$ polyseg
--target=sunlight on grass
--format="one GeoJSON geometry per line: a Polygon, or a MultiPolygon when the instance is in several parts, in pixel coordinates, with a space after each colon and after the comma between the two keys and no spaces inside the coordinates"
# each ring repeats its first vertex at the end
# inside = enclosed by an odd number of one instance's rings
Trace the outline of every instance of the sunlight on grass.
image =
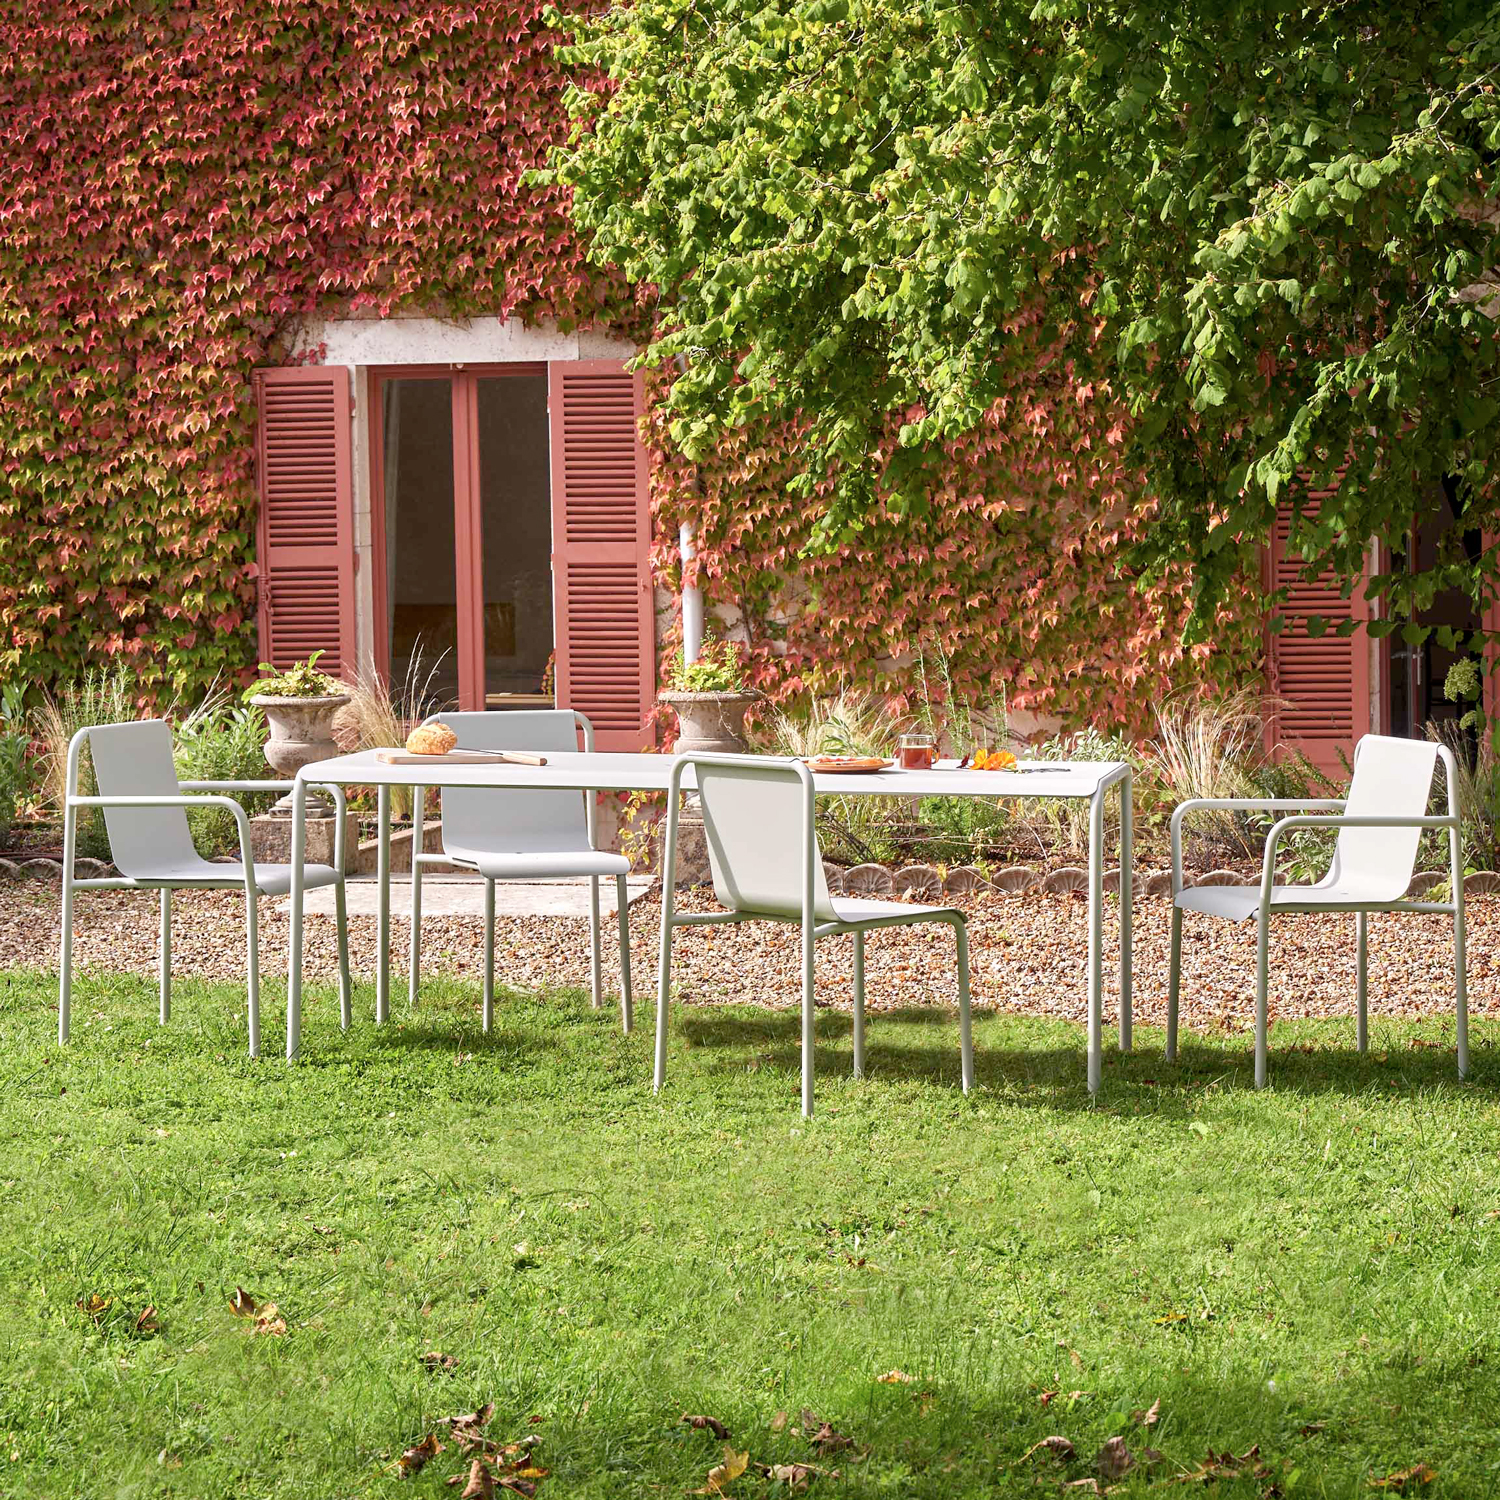
{"type": "Polygon", "coordinates": [[[300,1062],[246,1059],[242,992],[184,981],[164,1031],[149,980],[81,977],[72,1045],[57,1051],[50,976],[0,975],[4,1218],[0,1242],[0,1493],[15,1496],[456,1496],[443,1481],[469,1468],[443,1419],[496,1403],[487,1434],[500,1444],[535,1435],[541,1497],[680,1493],[702,1487],[724,1444],[680,1417],[712,1415],[751,1462],[729,1494],[788,1494],[788,1483],[754,1466],[815,1465],[811,1494],[927,1496],[1047,1492],[1091,1475],[1107,1438],[1164,1456],[1125,1475],[1121,1493],[1146,1493],[1222,1452],[1259,1454],[1207,1494],[1366,1495],[1372,1478],[1425,1462],[1438,1472],[1423,1494],[1472,1495],[1494,1488],[1495,1296],[1500,1283],[1494,1027],[1476,1026],[1476,1081],[1458,1086],[1442,1025],[1374,1024],[1370,1057],[1353,1054],[1346,1025],[1276,1027],[1270,1092],[1253,1093],[1245,1038],[1191,1042],[1171,1067],[1148,1031],[1133,1058],[1110,1057],[1097,1105],[1083,1091],[1082,1034],[1064,1024],[985,1016],[976,1021],[977,1090],[960,1095],[953,1018],[922,1010],[872,1019],[868,1081],[850,1081],[848,1017],[819,1015],[819,1115],[797,1116],[797,1018],[752,1009],[679,1011],[666,1094],[652,1099],[647,1032],[626,1039],[578,994],[507,997],[490,1038],[477,1029],[477,991],[434,979],[421,1012],[340,1036],[331,992],[314,990],[300,1062]],[[230,1310],[236,1288],[277,1307],[285,1333],[230,1310]],[[400,1477],[400,1454],[434,1432],[445,1447],[415,1477],[400,1477]],[[853,1445],[814,1445],[804,1409],[853,1445]],[[1072,1458],[1030,1448],[1054,1434],[1072,1442],[1072,1458]]]}

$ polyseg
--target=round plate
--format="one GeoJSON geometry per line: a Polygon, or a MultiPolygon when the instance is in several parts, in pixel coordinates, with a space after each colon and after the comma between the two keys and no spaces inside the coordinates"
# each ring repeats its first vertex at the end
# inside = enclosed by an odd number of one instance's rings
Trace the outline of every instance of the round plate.
{"type": "Polygon", "coordinates": [[[878,757],[826,756],[807,757],[805,762],[813,771],[831,774],[867,774],[876,773],[890,767],[894,762],[878,757]]]}

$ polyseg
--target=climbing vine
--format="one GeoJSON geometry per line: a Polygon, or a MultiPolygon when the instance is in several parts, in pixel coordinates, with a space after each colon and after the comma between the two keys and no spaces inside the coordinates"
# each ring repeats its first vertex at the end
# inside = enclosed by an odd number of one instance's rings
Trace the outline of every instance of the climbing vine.
{"type": "Polygon", "coordinates": [[[658,575],[680,583],[677,525],[690,518],[697,528],[698,578],[723,621],[751,638],[755,684],[780,703],[845,683],[870,688],[900,707],[914,707],[922,659],[948,658],[958,690],[984,702],[1004,696],[1011,708],[1076,724],[1088,721],[1147,734],[1154,729],[1153,706],[1174,691],[1246,680],[1259,664],[1263,610],[1253,549],[1247,549],[1237,586],[1219,608],[1213,640],[1185,646],[1182,633],[1191,607],[1191,575],[1186,567],[1166,568],[1143,589],[1128,567],[1129,550],[1155,518],[1155,508],[1124,456],[1126,413],[1096,368],[1082,365],[1032,318],[1015,322],[1017,376],[976,430],[948,443],[931,505],[914,516],[882,496],[852,541],[808,554],[819,508],[793,493],[793,477],[805,472],[807,456],[800,429],[763,418],[720,437],[713,455],[695,466],[673,446],[665,402],[653,401],[650,418],[658,575]]]}
{"type": "Polygon", "coordinates": [[[398,9],[370,0],[206,0],[202,3],[17,0],[0,20],[0,676],[39,685],[76,675],[87,662],[122,657],[137,663],[142,692],[188,692],[254,659],[253,367],[285,358],[301,320],[313,312],[428,310],[638,325],[633,298],[619,278],[586,265],[566,218],[566,192],[527,181],[564,129],[560,76],[539,0],[430,0],[398,9]]]}

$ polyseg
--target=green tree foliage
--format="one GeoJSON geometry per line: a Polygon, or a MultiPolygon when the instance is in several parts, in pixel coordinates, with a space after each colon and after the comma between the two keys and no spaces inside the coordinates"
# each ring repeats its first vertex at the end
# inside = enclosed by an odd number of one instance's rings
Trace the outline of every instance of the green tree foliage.
{"type": "MultiPolygon", "coordinates": [[[[879,492],[908,509],[925,506],[941,442],[976,427],[1014,373],[1018,322],[1039,310],[1065,349],[1105,351],[1107,377],[1131,410],[1128,457],[1142,468],[1160,511],[1133,553],[1148,575],[1175,558],[1193,562],[1198,622],[1205,626],[1284,500],[1338,485],[1314,515],[1300,511],[1292,547],[1356,581],[1368,537],[1398,538],[1445,481],[1470,528],[1493,516],[1500,403],[1495,175],[1500,136],[1500,7],[1475,0],[1159,3],[1100,0],[636,0],[573,26],[575,137],[556,162],[596,256],[661,289],[662,317],[647,360],[686,364],[671,393],[672,436],[691,458],[729,427],[800,411],[807,445],[801,488],[821,509],[814,547],[851,541],[879,492]]],[[[1478,596],[1481,570],[1456,540],[1431,569],[1399,587],[1398,616],[1456,584],[1478,596]]]]}

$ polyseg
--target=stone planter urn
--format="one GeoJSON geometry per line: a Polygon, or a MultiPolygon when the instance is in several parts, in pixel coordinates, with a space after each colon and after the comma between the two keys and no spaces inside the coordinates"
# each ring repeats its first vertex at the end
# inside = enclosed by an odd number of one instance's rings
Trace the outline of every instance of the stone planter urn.
{"type": "Polygon", "coordinates": [[[675,747],[676,752],[744,753],[747,747],[744,732],[744,718],[749,707],[764,697],[757,691],[690,692],[668,690],[658,694],[658,701],[676,711],[680,732],[675,747]]]}
{"type": "MultiPolygon", "coordinates": [[[[351,701],[349,694],[339,694],[302,698],[255,694],[248,701],[265,714],[270,729],[265,754],[268,763],[279,775],[290,778],[307,765],[342,754],[333,732],[334,719],[338,710],[351,701]]],[[[310,792],[307,801],[308,817],[330,817],[334,805],[325,797],[310,792]]],[[[291,817],[292,800],[289,792],[270,809],[270,816],[291,817]]]]}

